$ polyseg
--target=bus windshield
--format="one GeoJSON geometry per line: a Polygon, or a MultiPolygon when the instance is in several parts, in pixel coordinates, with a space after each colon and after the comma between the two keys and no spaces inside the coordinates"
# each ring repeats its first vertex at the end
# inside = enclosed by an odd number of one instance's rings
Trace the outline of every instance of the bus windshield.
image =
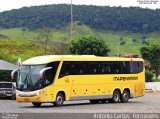
{"type": "MultiPolygon", "coordinates": [[[[41,77],[40,76],[40,71],[44,68],[49,66],[47,65],[43,64],[44,65],[31,65],[21,66],[18,77],[17,78],[17,90],[26,91],[32,91],[36,90],[41,89],[49,85],[53,82],[56,72],[58,65],[56,65],[56,68],[55,65],[56,64],[58,63],[52,63],[52,68],[52,69],[47,70],[44,74],[43,78],[41,77]]],[[[49,67],[50,66],[51,66],[50,64],[49,67]]]]}

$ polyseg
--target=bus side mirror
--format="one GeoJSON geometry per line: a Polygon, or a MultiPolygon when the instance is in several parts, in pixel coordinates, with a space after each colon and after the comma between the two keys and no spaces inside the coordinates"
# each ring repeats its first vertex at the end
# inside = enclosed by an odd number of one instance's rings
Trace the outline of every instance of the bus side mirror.
{"type": "Polygon", "coordinates": [[[40,72],[40,78],[42,79],[45,71],[50,70],[48,69],[52,69],[52,67],[45,67],[47,68],[43,68],[40,72]]]}
{"type": "Polygon", "coordinates": [[[15,79],[16,75],[19,70],[20,69],[16,69],[12,71],[11,74],[11,78],[12,80],[15,79]]]}

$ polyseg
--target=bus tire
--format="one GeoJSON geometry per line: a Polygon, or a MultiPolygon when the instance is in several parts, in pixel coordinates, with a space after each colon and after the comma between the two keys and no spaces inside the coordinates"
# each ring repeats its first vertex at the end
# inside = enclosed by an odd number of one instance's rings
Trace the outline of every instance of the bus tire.
{"type": "Polygon", "coordinates": [[[121,96],[121,100],[123,103],[127,103],[129,99],[130,95],[130,93],[126,90],[124,90],[121,96]]]}
{"type": "Polygon", "coordinates": [[[120,102],[121,98],[121,95],[119,91],[117,90],[116,89],[113,93],[112,102],[116,103],[120,102]]]}
{"type": "Polygon", "coordinates": [[[92,104],[96,104],[100,103],[100,100],[89,100],[92,104]]]}
{"type": "Polygon", "coordinates": [[[32,102],[32,104],[36,107],[40,107],[42,103],[32,102]]]}
{"type": "Polygon", "coordinates": [[[64,95],[62,93],[58,93],[56,97],[56,101],[54,103],[55,106],[62,106],[64,101],[64,95]]]}

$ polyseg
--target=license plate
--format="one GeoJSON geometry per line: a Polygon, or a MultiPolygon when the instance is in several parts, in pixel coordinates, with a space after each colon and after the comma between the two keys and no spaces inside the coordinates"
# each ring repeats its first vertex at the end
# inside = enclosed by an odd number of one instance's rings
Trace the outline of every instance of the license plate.
{"type": "Polygon", "coordinates": [[[8,96],[12,96],[12,94],[5,94],[8,96]]]}
{"type": "Polygon", "coordinates": [[[26,102],[29,102],[29,99],[28,98],[24,98],[25,103],[26,102]]]}

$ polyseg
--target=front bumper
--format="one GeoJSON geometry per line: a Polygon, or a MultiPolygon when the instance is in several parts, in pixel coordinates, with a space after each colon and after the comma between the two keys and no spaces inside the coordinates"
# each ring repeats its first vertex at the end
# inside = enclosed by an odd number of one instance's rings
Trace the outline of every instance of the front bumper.
{"type": "Polygon", "coordinates": [[[36,91],[31,91],[27,92],[21,91],[17,91],[16,96],[16,101],[19,102],[44,102],[44,97],[42,92],[44,92],[42,90],[38,90],[36,91]]]}
{"type": "Polygon", "coordinates": [[[7,93],[0,93],[0,98],[6,98],[11,97],[15,97],[15,94],[7,93]]]}
{"type": "Polygon", "coordinates": [[[19,102],[44,102],[43,96],[39,96],[27,97],[21,97],[17,95],[16,96],[16,101],[19,102]]]}

